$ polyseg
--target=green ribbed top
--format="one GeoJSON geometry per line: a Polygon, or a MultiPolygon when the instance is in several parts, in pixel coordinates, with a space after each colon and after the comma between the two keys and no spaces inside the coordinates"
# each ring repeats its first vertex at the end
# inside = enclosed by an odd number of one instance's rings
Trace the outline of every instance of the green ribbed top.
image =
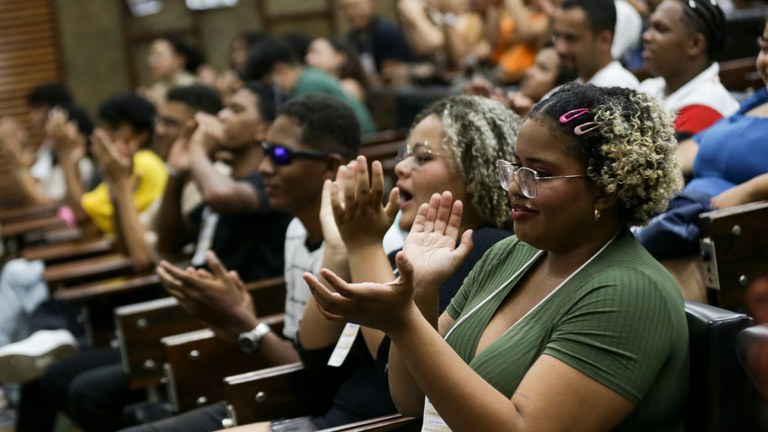
{"type": "Polygon", "coordinates": [[[514,237],[503,240],[485,254],[467,278],[447,310],[450,316],[457,320],[447,338],[449,344],[481,376],[506,396],[511,397],[529,368],[544,353],[557,358],[636,403],[638,407],[615,429],[621,431],[683,431],[681,411],[686,395],[688,379],[688,339],[683,300],[675,282],[665,269],[645,251],[628,231],[624,231],[586,266],[484,350],[475,357],[477,344],[491,317],[537,257],[540,251],[514,237]]]}

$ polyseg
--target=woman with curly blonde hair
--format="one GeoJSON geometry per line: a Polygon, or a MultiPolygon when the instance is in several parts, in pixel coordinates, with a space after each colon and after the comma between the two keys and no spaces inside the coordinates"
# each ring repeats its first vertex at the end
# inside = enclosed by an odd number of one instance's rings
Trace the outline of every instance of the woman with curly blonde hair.
{"type": "Polygon", "coordinates": [[[477,431],[482,430],[528,431],[563,430],[682,431],[681,413],[687,390],[688,366],[687,330],[682,297],[672,277],[637,242],[628,227],[644,222],[650,210],[662,210],[675,189],[676,159],[672,123],[662,108],[649,97],[631,90],[567,84],[535,107],[520,129],[513,160],[496,162],[502,187],[508,191],[516,235],[498,243],[477,263],[444,313],[437,319],[437,289],[471,250],[471,235],[458,233],[464,205],[445,192],[420,208],[402,252],[396,258],[400,278],[390,283],[348,283],[326,269],[320,273],[332,290],[310,275],[305,275],[321,311],[330,319],[343,319],[383,330],[392,341],[388,371],[392,398],[402,414],[424,415],[425,430],[477,431]]]}

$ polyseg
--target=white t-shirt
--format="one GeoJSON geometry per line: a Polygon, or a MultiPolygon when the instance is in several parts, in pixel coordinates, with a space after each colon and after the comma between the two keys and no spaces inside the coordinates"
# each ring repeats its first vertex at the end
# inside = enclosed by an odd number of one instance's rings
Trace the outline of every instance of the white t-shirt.
{"type": "Polygon", "coordinates": [[[309,288],[302,275],[307,272],[317,275],[322,267],[324,244],[311,251],[306,246],[307,232],[298,218],[294,218],[287,228],[285,240],[285,271],[286,289],[285,316],[283,333],[284,337],[294,341],[296,340],[300,322],[310,294],[309,288]]]}
{"type": "Polygon", "coordinates": [[[620,59],[627,50],[638,45],[640,41],[642,30],[642,18],[635,8],[629,4],[626,0],[615,0],[616,14],[616,22],[613,41],[611,49],[611,54],[613,58],[620,59]]]}
{"type": "Polygon", "coordinates": [[[736,100],[721,83],[719,77],[719,64],[715,62],[672,94],[666,95],[666,83],[663,77],[645,79],[640,86],[640,90],[662,102],[665,107],[676,114],[684,108],[693,105],[701,105],[709,107],[720,113],[724,117],[730,116],[739,109],[739,104],[736,100]]]}
{"type": "MultiPolygon", "coordinates": [[[[633,74],[622,66],[620,62],[614,60],[596,73],[587,83],[593,84],[599,87],[621,87],[633,89],[637,89],[639,86],[639,82],[633,74]]],[[[577,81],[581,83],[585,83],[579,78],[577,81]]]]}

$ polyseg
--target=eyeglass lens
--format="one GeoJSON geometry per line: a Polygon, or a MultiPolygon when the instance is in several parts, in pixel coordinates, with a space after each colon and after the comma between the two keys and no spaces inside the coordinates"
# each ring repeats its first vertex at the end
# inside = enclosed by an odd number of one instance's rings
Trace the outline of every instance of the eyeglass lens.
{"type": "Polygon", "coordinates": [[[509,191],[510,184],[515,181],[517,182],[524,196],[530,199],[535,198],[537,193],[537,181],[535,172],[529,168],[521,167],[515,170],[513,165],[505,163],[499,163],[498,168],[501,186],[504,190],[509,191]]]}

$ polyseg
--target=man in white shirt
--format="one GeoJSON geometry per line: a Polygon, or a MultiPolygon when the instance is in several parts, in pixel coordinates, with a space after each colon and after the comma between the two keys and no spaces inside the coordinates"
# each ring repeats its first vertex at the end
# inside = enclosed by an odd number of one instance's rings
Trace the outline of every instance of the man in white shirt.
{"type": "Polygon", "coordinates": [[[639,83],[635,76],[612,57],[611,50],[616,22],[616,8],[613,0],[566,0],[555,10],[553,24],[555,48],[559,55],[564,68],[573,70],[580,76],[576,81],[604,87],[615,86],[637,89],[639,83]]]}
{"type": "Polygon", "coordinates": [[[739,107],[738,102],[720,82],[718,63],[714,61],[714,56],[725,44],[725,16],[719,6],[707,0],[692,0],[688,2],[665,0],[659,4],[650,19],[650,27],[643,34],[644,47],[643,56],[647,70],[657,77],[648,79],[641,84],[640,89],[656,98],[675,114],[675,130],[679,140],[687,138],[710,126],[720,119],[734,113],[739,107]]]}

